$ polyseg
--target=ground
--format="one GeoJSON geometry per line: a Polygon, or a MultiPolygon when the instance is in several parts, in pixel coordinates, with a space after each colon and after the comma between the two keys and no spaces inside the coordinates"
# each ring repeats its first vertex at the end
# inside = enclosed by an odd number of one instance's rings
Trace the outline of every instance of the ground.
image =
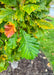
{"type": "Polygon", "coordinates": [[[16,69],[13,71],[14,70],[10,71],[9,67],[8,70],[1,73],[0,74],[1,75],[53,75],[53,73],[52,68],[48,65],[49,63],[45,56],[41,51],[38,55],[38,57],[31,61],[32,60],[28,60],[22,59],[23,60],[19,61],[19,65],[20,69],[16,69]]]}

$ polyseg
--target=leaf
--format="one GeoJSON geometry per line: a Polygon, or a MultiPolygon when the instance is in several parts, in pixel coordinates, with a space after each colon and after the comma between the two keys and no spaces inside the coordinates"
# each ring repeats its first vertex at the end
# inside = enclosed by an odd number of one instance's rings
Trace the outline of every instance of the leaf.
{"type": "Polygon", "coordinates": [[[49,22],[45,20],[42,19],[40,20],[35,21],[39,27],[39,28],[46,29],[54,29],[53,25],[49,22]]]}
{"type": "Polygon", "coordinates": [[[0,62],[0,68],[3,67],[4,67],[5,63],[6,62],[0,62]]]}
{"type": "Polygon", "coordinates": [[[3,28],[4,30],[4,24],[5,26],[6,22],[2,22],[0,25],[0,29],[3,28]]]}
{"type": "Polygon", "coordinates": [[[3,61],[1,62],[0,63],[0,69],[1,67],[0,72],[1,72],[5,70],[6,70],[9,65],[10,64],[6,61],[7,62],[3,61]]]}
{"type": "Polygon", "coordinates": [[[9,6],[15,6],[16,4],[16,0],[0,0],[0,2],[1,2],[9,6]]]}
{"type": "Polygon", "coordinates": [[[23,21],[24,21],[24,11],[20,10],[18,10],[17,15],[18,20],[23,21]]]}
{"type": "Polygon", "coordinates": [[[0,48],[3,44],[3,42],[0,38],[0,48]]]}
{"type": "Polygon", "coordinates": [[[36,0],[29,0],[30,2],[35,3],[36,3],[36,0]]]}
{"type": "Polygon", "coordinates": [[[44,36],[44,31],[41,29],[37,28],[37,31],[33,33],[33,36],[38,39],[42,39],[40,38],[44,36]]]}
{"type": "Polygon", "coordinates": [[[36,2],[40,2],[40,0],[36,0],[36,2]]]}
{"type": "Polygon", "coordinates": [[[1,8],[0,11],[1,9],[0,14],[0,23],[2,23],[4,21],[11,21],[13,17],[13,14],[15,14],[15,11],[11,9],[8,8],[4,9],[6,8],[1,8]]]}
{"type": "Polygon", "coordinates": [[[23,7],[24,12],[25,11],[30,15],[33,11],[37,10],[39,6],[34,4],[29,4],[24,6],[23,7]]]}
{"type": "Polygon", "coordinates": [[[5,61],[7,59],[7,55],[1,55],[0,58],[1,60],[5,61]]]}
{"type": "Polygon", "coordinates": [[[21,54],[22,58],[31,59],[33,59],[38,55],[39,51],[39,49],[38,51],[39,47],[38,43],[36,39],[32,37],[24,31],[22,31],[22,38],[20,43],[20,47],[19,47],[18,51],[21,51],[21,54]]]}
{"type": "Polygon", "coordinates": [[[4,28],[5,22],[2,22],[0,25],[0,33],[4,33],[4,28]]]}
{"type": "Polygon", "coordinates": [[[32,2],[30,3],[36,3],[36,0],[26,0],[26,3],[32,2]]]}
{"type": "Polygon", "coordinates": [[[47,65],[49,67],[51,67],[49,62],[47,65]]]}
{"type": "Polygon", "coordinates": [[[15,26],[14,25],[9,23],[10,24],[5,25],[4,28],[5,26],[5,31],[4,32],[7,37],[8,38],[12,36],[16,31],[15,26]]]}
{"type": "Polygon", "coordinates": [[[5,44],[4,49],[7,55],[7,57],[9,61],[13,61],[13,60],[17,58],[15,58],[16,56],[15,55],[16,52],[17,54],[16,50],[17,46],[17,41],[18,37],[17,33],[15,34],[10,38],[9,37],[8,41],[5,42],[5,44]],[[12,56],[15,56],[15,57],[14,57],[12,56]]]}
{"type": "Polygon", "coordinates": [[[24,2],[29,3],[35,3],[41,1],[39,0],[27,0],[24,2]]]}
{"type": "Polygon", "coordinates": [[[2,29],[1,27],[0,32],[3,33],[4,31],[3,27],[2,29]]]}
{"type": "Polygon", "coordinates": [[[20,42],[21,38],[22,37],[18,38],[17,42],[20,42]]]}
{"type": "Polygon", "coordinates": [[[9,50],[14,49],[17,47],[17,34],[15,34],[10,38],[9,37],[8,41],[6,41],[5,45],[5,49],[7,52],[8,54],[9,51],[12,52],[9,50]]]}

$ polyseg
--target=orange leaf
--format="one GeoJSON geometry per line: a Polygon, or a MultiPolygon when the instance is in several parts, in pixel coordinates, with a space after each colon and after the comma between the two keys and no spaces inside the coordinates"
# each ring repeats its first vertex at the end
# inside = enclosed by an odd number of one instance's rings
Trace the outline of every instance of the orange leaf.
{"type": "Polygon", "coordinates": [[[10,23],[4,26],[5,28],[5,34],[7,37],[8,38],[12,36],[16,31],[15,26],[12,24],[10,23]]]}

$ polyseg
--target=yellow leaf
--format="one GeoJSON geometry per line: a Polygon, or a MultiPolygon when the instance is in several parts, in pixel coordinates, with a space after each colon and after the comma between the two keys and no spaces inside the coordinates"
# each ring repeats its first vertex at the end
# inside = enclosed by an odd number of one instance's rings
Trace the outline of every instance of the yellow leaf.
{"type": "Polygon", "coordinates": [[[1,4],[4,4],[4,2],[1,2],[1,4]]]}
{"type": "Polygon", "coordinates": [[[18,38],[17,42],[20,42],[21,38],[22,37],[18,38]]]}
{"type": "Polygon", "coordinates": [[[49,62],[47,65],[49,67],[51,67],[49,62]]]}
{"type": "Polygon", "coordinates": [[[5,55],[1,55],[0,58],[1,60],[5,61],[7,59],[7,55],[3,54],[5,55]]]}
{"type": "Polygon", "coordinates": [[[4,54],[3,56],[6,57],[8,56],[4,54]]]}
{"type": "Polygon", "coordinates": [[[4,46],[4,50],[6,50],[6,48],[8,47],[4,46]]]}
{"type": "Polygon", "coordinates": [[[43,48],[45,48],[44,46],[43,48]]]}
{"type": "Polygon", "coordinates": [[[0,25],[2,23],[2,19],[0,19],[0,25]]]}
{"type": "Polygon", "coordinates": [[[1,59],[5,61],[7,59],[3,58],[1,59]]]}
{"type": "Polygon", "coordinates": [[[1,27],[0,32],[3,33],[4,31],[3,27],[2,29],[1,27]]]}

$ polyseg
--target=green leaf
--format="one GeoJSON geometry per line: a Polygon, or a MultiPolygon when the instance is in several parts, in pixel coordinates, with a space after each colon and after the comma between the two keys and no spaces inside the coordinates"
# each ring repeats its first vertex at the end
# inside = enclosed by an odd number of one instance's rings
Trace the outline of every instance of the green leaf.
{"type": "Polygon", "coordinates": [[[5,47],[6,45],[6,50],[8,51],[12,49],[15,49],[17,45],[17,35],[15,33],[11,38],[7,39],[9,40],[7,41],[5,47]]]}
{"type": "Polygon", "coordinates": [[[26,3],[32,2],[30,3],[36,3],[36,0],[26,0],[26,3]]]}
{"type": "Polygon", "coordinates": [[[23,7],[24,12],[25,11],[30,15],[33,11],[37,10],[39,6],[34,4],[29,4],[24,6],[23,7]]]}
{"type": "Polygon", "coordinates": [[[0,62],[0,68],[3,67],[4,67],[5,63],[6,62],[0,62]]]}
{"type": "Polygon", "coordinates": [[[0,25],[0,30],[2,27],[3,29],[6,22],[2,22],[0,25]]]}
{"type": "Polygon", "coordinates": [[[36,3],[36,0],[29,0],[30,2],[35,3],[36,3]]]}
{"type": "Polygon", "coordinates": [[[7,5],[10,6],[15,6],[16,4],[16,0],[0,0],[0,2],[2,2],[7,5]]]}
{"type": "Polygon", "coordinates": [[[40,39],[44,36],[44,30],[40,28],[37,28],[37,29],[36,33],[34,33],[37,38],[40,39]]]}
{"type": "Polygon", "coordinates": [[[3,42],[0,38],[0,48],[3,44],[3,42]]]}
{"type": "Polygon", "coordinates": [[[50,5],[48,4],[53,0],[47,0],[46,5],[50,5]]]}
{"type": "Polygon", "coordinates": [[[11,9],[8,8],[4,9],[6,8],[1,8],[0,11],[1,9],[0,14],[0,23],[2,23],[4,21],[11,21],[12,17],[13,19],[13,14],[15,14],[15,11],[11,9]]]}
{"type": "Polygon", "coordinates": [[[40,2],[40,0],[36,0],[36,2],[40,2]]]}
{"type": "Polygon", "coordinates": [[[26,3],[35,3],[41,1],[39,0],[26,0],[25,4],[26,3]]]}
{"type": "Polygon", "coordinates": [[[24,21],[24,11],[20,10],[18,10],[17,15],[18,20],[23,21],[24,21]]]}
{"type": "Polygon", "coordinates": [[[3,61],[1,62],[0,63],[0,72],[4,71],[5,70],[6,70],[9,65],[10,64],[6,61],[7,62],[3,61]]]}
{"type": "Polygon", "coordinates": [[[0,62],[0,69],[1,67],[0,72],[2,72],[3,71],[5,66],[5,62],[0,62]]]}
{"type": "Polygon", "coordinates": [[[39,52],[38,48],[39,50],[39,45],[37,41],[38,40],[32,37],[24,31],[22,31],[22,38],[20,44],[19,50],[17,51],[21,51],[21,54],[22,58],[30,59],[34,59],[38,54],[39,52]]]}

